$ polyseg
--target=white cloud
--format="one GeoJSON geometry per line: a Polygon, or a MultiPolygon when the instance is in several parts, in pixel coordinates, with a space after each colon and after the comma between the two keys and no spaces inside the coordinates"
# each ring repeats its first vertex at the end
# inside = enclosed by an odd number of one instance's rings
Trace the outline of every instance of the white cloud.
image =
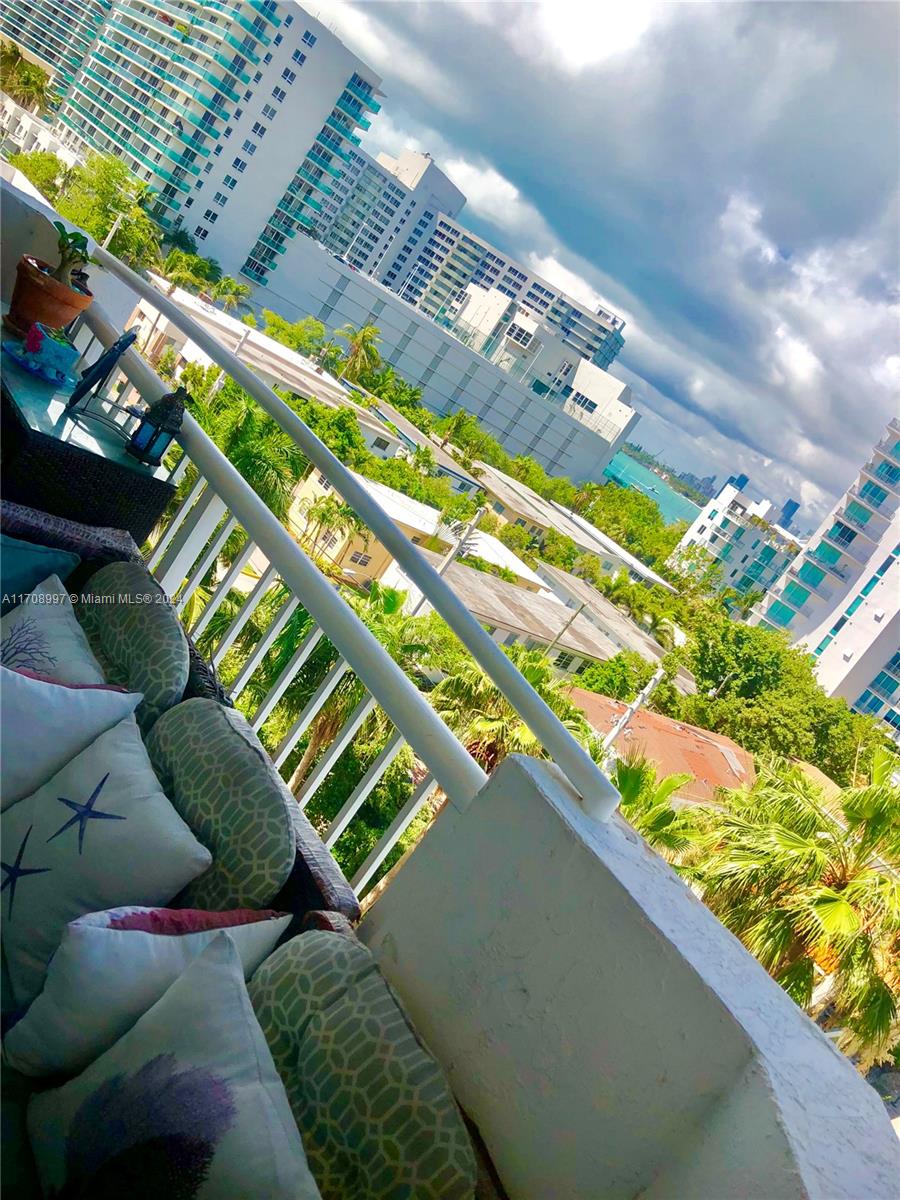
{"type": "Polygon", "coordinates": [[[489,164],[473,162],[462,157],[453,157],[441,163],[445,172],[467,197],[467,210],[505,230],[508,236],[519,237],[525,234],[538,235],[546,224],[537,209],[524,198],[518,188],[489,164]]]}

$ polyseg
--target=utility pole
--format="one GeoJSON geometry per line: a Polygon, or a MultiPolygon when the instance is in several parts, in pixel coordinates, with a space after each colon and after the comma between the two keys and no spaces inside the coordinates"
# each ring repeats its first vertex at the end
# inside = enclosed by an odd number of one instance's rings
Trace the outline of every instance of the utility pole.
{"type": "Polygon", "coordinates": [[[613,744],[630,723],[634,716],[646,703],[655,689],[665,676],[665,671],[664,667],[659,667],[647,684],[632,702],[602,741],[601,747],[604,754],[603,763],[603,770],[609,772],[612,756],[611,751],[613,744]]]}
{"type": "Polygon", "coordinates": [[[586,606],[586,600],[579,605],[556,635],[551,643],[546,649],[545,654],[549,657],[563,636],[568,630],[576,618],[586,606]]]}

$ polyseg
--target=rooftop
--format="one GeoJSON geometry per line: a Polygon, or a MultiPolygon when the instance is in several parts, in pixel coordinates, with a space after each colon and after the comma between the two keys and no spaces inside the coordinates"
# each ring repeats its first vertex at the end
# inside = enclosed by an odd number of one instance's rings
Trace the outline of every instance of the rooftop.
{"type": "MultiPolygon", "coordinates": [[[[493,575],[456,562],[445,571],[444,578],[471,614],[482,624],[516,633],[523,640],[529,638],[545,646],[555,643],[558,648],[597,661],[603,661],[617,654],[617,646],[583,615],[574,615],[573,611],[547,592],[533,593],[493,575]]],[[[419,553],[433,566],[440,564],[442,556],[419,547],[419,553]]]]}
{"type": "MultiPolygon", "coordinates": [[[[698,728],[645,709],[639,709],[613,745],[620,757],[637,749],[655,764],[659,777],[685,772],[693,777],[676,793],[681,800],[695,804],[714,802],[718,788],[737,789],[751,785],[756,776],[752,755],[727,737],[698,728]]],[[[576,687],[571,690],[571,698],[585,714],[592,727],[602,735],[606,735],[629,707],[625,703],[576,687]]]]}

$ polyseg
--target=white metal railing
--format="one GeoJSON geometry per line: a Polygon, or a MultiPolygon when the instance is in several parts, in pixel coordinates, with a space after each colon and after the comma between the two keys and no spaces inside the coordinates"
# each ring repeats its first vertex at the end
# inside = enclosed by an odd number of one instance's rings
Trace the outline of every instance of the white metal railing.
{"type": "MultiPolygon", "coordinates": [[[[280,398],[260,378],[174,302],[102,248],[97,250],[94,258],[158,310],[195,343],[264,409],[295,442],[314,466],[321,471],[403,569],[405,574],[448,624],[541,743],[581,797],[586,812],[599,819],[609,818],[620,800],[612,784],[450,588],[351,473],[280,398]]],[[[312,614],[324,629],[336,597],[333,589],[299,550],[295,542],[234,470],[226,480],[208,445],[199,446],[199,428],[187,421],[182,442],[191,459],[196,448],[210,465],[213,488],[224,487],[228,506],[240,483],[255,501],[243,496],[252,534],[271,562],[295,575],[300,595],[316,575],[318,591],[327,589],[329,604],[322,593],[320,611],[312,614]],[[265,531],[266,546],[256,535],[257,524],[265,531]],[[304,559],[305,569],[300,572],[298,555],[304,559]]],[[[122,359],[125,372],[136,371],[143,379],[142,394],[151,394],[163,384],[132,350],[122,359]]],[[[381,700],[386,678],[366,679],[354,660],[355,647],[345,656],[393,720],[389,705],[381,700]]],[[[382,651],[393,669],[390,679],[399,675],[447,736],[451,736],[408,680],[382,651]]],[[[409,742],[426,763],[429,759],[428,749],[410,737],[409,742]]],[[[96,314],[87,323],[93,329],[100,315],[96,314]]],[[[352,630],[342,630],[345,643],[352,630]]],[[[447,783],[434,771],[442,787],[447,783]]],[[[472,780],[470,768],[463,776],[472,780]]],[[[408,736],[400,721],[396,725],[408,736]]],[[[104,336],[115,334],[109,327],[104,336]]],[[[312,611],[304,596],[304,607],[312,611]]]]}

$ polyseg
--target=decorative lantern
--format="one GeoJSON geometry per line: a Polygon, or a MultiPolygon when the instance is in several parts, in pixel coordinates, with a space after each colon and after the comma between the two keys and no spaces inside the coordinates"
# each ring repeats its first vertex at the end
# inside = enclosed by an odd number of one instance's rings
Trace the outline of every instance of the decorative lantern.
{"type": "Polygon", "coordinates": [[[150,405],[141,415],[140,422],[126,447],[128,452],[148,465],[158,466],[170,444],[182,425],[187,394],[180,386],[175,392],[165,395],[150,405]]]}

